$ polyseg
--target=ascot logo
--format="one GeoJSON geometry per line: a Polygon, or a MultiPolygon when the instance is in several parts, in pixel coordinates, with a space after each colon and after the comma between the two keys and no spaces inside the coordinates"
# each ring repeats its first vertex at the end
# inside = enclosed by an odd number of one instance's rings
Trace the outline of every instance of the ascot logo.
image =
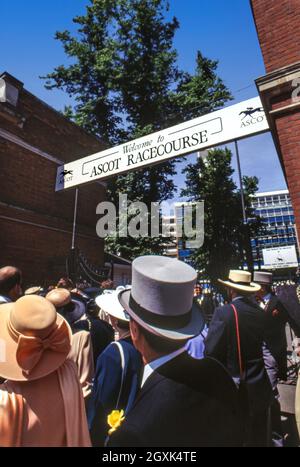
{"type": "Polygon", "coordinates": [[[59,183],[61,184],[65,181],[71,181],[73,178],[73,170],[68,170],[64,169],[66,170],[61,171],[59,175],[59,183]]]}
{"type": "Polygon", "coordinates": [[[246,110],[240,112],[238,116],[242,116],[241,118],[242,122],[241,124],[241,128],[261,122],[265,119],[265,115],[263,107],[255,107],[257,108],[251,107],[247,107],[246,110]]]}

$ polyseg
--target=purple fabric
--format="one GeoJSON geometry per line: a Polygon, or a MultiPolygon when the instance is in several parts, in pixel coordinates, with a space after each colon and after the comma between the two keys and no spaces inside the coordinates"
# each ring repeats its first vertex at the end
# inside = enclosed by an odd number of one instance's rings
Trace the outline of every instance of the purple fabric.
{"type": "Polygon", "coordinates": [[[186,343],[185,347],[187,351],[190,356],[196,359],[200,359],[204,358],[204,350],[205,348],[204,341],[207,335],[208,331],[208,329],[206,325],[203,330],[200,334],[195,337],[191,339],[186,343]]]}

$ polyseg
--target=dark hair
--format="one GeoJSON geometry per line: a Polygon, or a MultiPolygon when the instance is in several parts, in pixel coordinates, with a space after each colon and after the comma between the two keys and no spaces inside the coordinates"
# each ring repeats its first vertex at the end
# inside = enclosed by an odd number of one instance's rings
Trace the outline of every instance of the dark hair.
{"type": "Polygon", "coordinates": [[[57,284],[57,287],[60,288],[64,288],[68,289],[70,288],[74,288],[74,284],[72,280],[68,277],[64,277],[60,278],[57,284]]]}
{"type": "Polygon", "coordinates": [[[146,330],[140,325],[136,323],[149,346],[155,351],[162,354],[167,354],[179,349],[184,346],[188,339],[182,340],[171,340],[164,337],[161,337],[150,332],[146,330]]]}
{"type": "Polygon", "coordinates": [[[21,271],[17,268],[9,266],[7,266],[0,269],[0,294],[2,294],[7,295],[18,283],[20,286],[22,279],[22,275],[21,271]]]}
{"type": "Polygon", "coordinates": [[[125,330],[129,330],[129,322],[124,320],[118,319],[117,320],[117,327],[120,329],[125,330]]]}
{"type": "Polygon", "coordinates": [[[262,288],[264,288],[267,292],[268,293],[272,293],[272,286],[269,284],[260,284],[262,288]]]}
{"type": "Polygon", "coordinates": [[[99,308],[95,302],[93,301],[95,300],[91,300],[87,302],[87,309],[86,314],[91,317],[94,318],[98,318],[99,314],[99,308]]]}

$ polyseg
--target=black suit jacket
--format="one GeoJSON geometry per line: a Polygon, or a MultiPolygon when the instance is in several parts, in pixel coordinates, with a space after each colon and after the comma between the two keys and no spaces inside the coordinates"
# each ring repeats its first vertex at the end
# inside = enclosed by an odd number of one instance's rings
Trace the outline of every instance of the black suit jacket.
{"type": "Polygon", "coordinates": [[[86,319],[77,321],[72,327],[74,332],[78,331],[83,330],[90,332],[91,339],[93,352],[94,365],[96,368],[97,359],[103,351],[114,339],[114,331],[110,324],[98,318],[89,317],[86,319]]]}
{"type": "Polygon", "coordinates": [[[286,331],[285,329],[286,323],[290,321],[289,316],[285,308],[276,295],[271,295],[271,297],[265,308],[265,335],[264,339],[267,347],[277,363],[279,371],[279,376],[282,380],[286,378],[287,364],[287,348],[286,331]]]}
{"type": "Polygon", "coordinates": [[[200,360],[194,359],[184,352],[159,368],[147,379],[126,419],[109,440],[109,446],[172,447],[197,446],[240,446],[242,434],[240,412],[236,387],[224,367],[213,359],[207,358],[200,360]]]}
{"type": "MultiPolygon", "coordinates": [[[[262,347],[264,338],[265,322],[265,313],[257,304],[246,298],[238,299],[233,302],[237,310],[239,323],[239,329],[241,346],[242,360],[245,373],[245,379],[246,387],[249,399],[250,409],[253,411],[260,411],[264,410],[269,406],[271,394],[271,386],[265,369],[262,351],[262,347]]],[[[216,309],[213,316],[205,343],[205,354],[215,358],[221,362],[228,370],[232,377],[239,379],[240,375],[235,319],[233,310],[231,305],[225,305],[216,309]]]]}

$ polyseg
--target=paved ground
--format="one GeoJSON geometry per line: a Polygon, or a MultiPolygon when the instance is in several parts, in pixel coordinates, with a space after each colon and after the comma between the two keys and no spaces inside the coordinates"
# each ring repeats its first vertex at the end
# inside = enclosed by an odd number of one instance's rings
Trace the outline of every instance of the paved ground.
{"type": "MultiPolygon", "coordinates": [[[[286,446],[296,446],[300,447],[300,442],[296,426],[295,419],[295,393],[297,377],[297,371],[291,372],[290,370],[287,383],[278,385],[280,395],[280,399],[283,431],[286,435],[286,440],[285,442],[286,446]]],[[[288,353],[290,356],[293,350],[292,346],[292,342],[294,335],[289,326],[289,325],[286,326],[287,346],[288,353]]],[[[288,364],[289,367],[292,363],[291,360],[288,364]]]]}
{"type": "Polygon", "coordinates": [[[295,401],[295,390],[296,386],[291,384],[279,384],[278,388],[279,388],[281,408],[283,430],[286,435],[286,446],[300,446],[300,444],[295,421],[295,409],[294,405],[295,401]]]}

